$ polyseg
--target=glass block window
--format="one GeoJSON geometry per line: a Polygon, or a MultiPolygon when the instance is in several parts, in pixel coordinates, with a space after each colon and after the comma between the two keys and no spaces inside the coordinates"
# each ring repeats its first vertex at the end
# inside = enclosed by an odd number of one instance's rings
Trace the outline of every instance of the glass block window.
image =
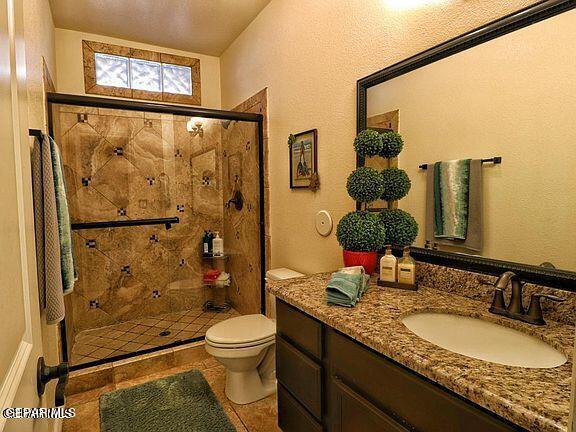
{"type": "Polygon", "coordinates": [[[200,60],[195,58],[92,41],[82,40],[85,93],[115,97],[132,98],[173,103],[201,105],[201,75],[200,60]]]}
{"type": "Polygon", "coordinates": [[[130,88],[129,79],[129,63],[128,58],[119,56],[99,53],[95,53],[96,82],[98,85],[115,87],[130,88]]]}
{"type": "Polygon", "coordinates": [[[132,58],[130,60],[131,88],[133,89],[157,92],[162,92],[161,63],[138,59],[132,58]]]}
{"type": "Polygon", "coordinates": [[[163,80],[163,84],[164,92],[175,94],[179,94],[192,95],[192,75],[191,68],[189,67],[170,64],[162,64],[163,80]]]}

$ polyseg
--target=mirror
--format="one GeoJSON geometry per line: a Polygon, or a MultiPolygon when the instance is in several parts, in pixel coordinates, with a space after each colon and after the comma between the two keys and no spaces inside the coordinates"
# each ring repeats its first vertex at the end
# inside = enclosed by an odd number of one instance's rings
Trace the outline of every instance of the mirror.
{"type": "MultiPolygon", "coordinates": [[[[412,186],[408,195],[397,203],[398,207],[412,214],[419,224],[419,234],[413,246],[424,247],[427,235],[427,182],[435,162],[462,159],[502,158],[501,164],[483,163],[481,170],[481,210],[473,215],[471,202],[468,211],[468,236],[474,218],[480,218],[481,246],[480,250],[467,249],[457,243],[439,244],[439,250],[480,256],[488,258],[538,266],[549,262],[558,270],[576,271],[576,56],[573,51],[576,38],[576,9],[567,11],[473,46],[388,79],[385,73],[376,85],[367,84],[365,106],[358,111],[366,116],[358,121],[369,128],[391,129],[399,132],[404,140],[404,150],[391,164],[405,170],[411,179],[412,186]],[[428,163],[427,171],[418,167],[428,163]]],[[[386,160],[377,157],[358,160],[360,164],[382,169],[386,166],[386,160]]],[[[387,207],[382,201],[370,204],[372,210],[387,207]]]]}

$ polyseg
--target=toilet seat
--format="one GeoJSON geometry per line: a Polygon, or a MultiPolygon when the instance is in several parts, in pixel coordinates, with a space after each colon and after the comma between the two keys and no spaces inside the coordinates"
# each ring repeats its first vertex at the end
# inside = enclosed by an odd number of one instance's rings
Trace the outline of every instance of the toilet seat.
{"type": "Polygon", "coordinates": [[[259,314],[253,314],[232,318],[221,322],[211,327],[206,333],[205,338],[206,344],[214,347],[228,349],[236,349],[257,346],[267,344],[275,339],[276,326],[274,322],[263,315],[259,314]]]}
{"type": "Polygon", "coordinates": [[[231,349],[235,349],[248,348],[267,344],[267,343],[275,340],[275,335],[273,335],[264,339],[251,342],[241,343],[218,343],[213,341],[208,338],[205,338],[205,343],[216,348],[231,349]]]}

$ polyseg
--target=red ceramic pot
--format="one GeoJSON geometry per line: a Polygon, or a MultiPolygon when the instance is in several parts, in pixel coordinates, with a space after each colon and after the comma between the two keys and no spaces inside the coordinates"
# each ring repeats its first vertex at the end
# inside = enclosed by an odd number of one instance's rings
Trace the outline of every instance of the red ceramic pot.
{"type": "Polygon", "coordinates": [[[346,267],[357,266],[363,266],[365,270],[366,274],[371,275],[374,271],[376,267],[377,263],[377,252],[359,252],[353,251],[343,250],[343,254],[344,264],[346,267]]]}

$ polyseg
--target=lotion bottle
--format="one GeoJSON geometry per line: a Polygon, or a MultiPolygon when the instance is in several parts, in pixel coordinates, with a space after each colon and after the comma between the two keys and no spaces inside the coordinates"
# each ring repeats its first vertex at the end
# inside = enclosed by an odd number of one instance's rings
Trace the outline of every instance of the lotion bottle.
{"type": "Polygon", "coordinates": [[[219,232],[217,230],[215,233],[215,237],[213,240],[213,255],[216,256],[223,256],[224,252],[224,247],[223,243],[224,243],[223,239],[219,236],[219,232]]]}
{"type": "Polygon", "coordinates": [[[403,257],[399,260],[398,265],[398,282],[404,284],[411,285],[415,285],[415,271],[416,265],[414,259],[410,255],[410,248],[405,246],[403,253],[403,257]]]}
{"type": "Polygon", "coordinates": [[[396,257],[392,253],[391,245],[387,245],[385,255],[381,258],[380,263],[380,275],[379,277],[381,281],[396,282],[397,266],[397,261],[396,257]]]}

